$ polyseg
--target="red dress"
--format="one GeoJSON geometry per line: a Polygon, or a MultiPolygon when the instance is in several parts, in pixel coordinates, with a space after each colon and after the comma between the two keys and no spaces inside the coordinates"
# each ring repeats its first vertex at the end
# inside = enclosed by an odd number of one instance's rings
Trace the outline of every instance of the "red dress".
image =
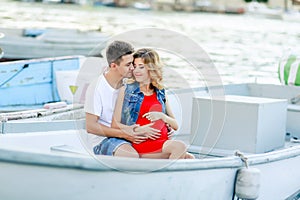
{"type": "MultiPolygon", "coordinates": [[[[161,137],[155,140],[148,139],[145,141],[139,144],[132,144],[139,154],[148,153],[154,153],[161,152],[162,148],[163,145],[166,140],[168,140],[168,130],[166,125],[164,121],[162,120],[157,120],[152,127],[161,131],[161,137]]],[[[149,112],[154,111],[162,112],[162,106],[158,100],[157,99],[157,98],[155,91],[152,95],[148,96],[144,96],[143,102],[142,102],[138,118],[136,124],[143,125],[145,125],[151,123],[146,117],[142,117],[144,114],[149,112]]]]}

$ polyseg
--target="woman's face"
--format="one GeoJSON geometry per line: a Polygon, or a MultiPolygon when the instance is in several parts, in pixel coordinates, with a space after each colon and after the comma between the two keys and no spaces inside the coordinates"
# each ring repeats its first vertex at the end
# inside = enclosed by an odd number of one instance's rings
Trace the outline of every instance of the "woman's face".
{"type": "Polygon", "coordinates": [[[148,71],[146,67],[142,58],[135,58],[134,61],[134,67],[133,74],[137,82],[146,84],[150,83],[150,76],[148,71]]]}

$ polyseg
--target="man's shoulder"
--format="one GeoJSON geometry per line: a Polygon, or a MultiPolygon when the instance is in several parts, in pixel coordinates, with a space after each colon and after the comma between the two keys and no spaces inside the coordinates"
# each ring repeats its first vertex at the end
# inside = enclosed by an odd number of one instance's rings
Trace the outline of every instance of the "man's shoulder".
{"type": "Polygon", "coordinates": [[[104,91],[108,90],[107,84],[108,84],[106,79],[102,73],[95,81],[94,83],[96,90],[104,90],[104,91]]]}

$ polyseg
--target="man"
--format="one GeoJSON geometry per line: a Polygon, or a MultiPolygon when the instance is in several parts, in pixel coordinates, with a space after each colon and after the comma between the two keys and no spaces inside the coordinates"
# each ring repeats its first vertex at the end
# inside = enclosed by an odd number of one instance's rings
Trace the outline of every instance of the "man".
{"type": "MultiPolygon", "coordinates": [[[[123,41],[114,41],[106,48],[106,56],[109,67],[107,72],[101,75],[96,82],[92,83],[89,87],[86,94],[85,108],[86,116],[86,128],[89,135],[90,142],[92,143],[94,154],[109,155],[125,157],[133,157],[138,158],[139,156],[135,149],[131,145],[131,143],[139,143],[145,141],[148,137],[145,135],[140,133],[138,134],[134,132],[134,128],[138,125],[129,126],[125,126],[120,129],[115,129],[110,127],[114,110],[115,103],[119,92],[119,88],[122,86],[123,78],[128,78],[132,76],[133,66],[133,55],[134,49],[130,44],[123,41]],[[100,136],[106,137],[103,141],[100,136]]],[[[159,130],[153,135],[158,134],[159,130]]]]}

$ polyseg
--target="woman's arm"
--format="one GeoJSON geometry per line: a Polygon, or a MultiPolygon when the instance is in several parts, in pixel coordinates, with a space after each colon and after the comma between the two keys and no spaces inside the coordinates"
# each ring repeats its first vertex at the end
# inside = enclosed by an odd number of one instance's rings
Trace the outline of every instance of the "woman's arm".
{"type": "Polygon", "coordinates": [[[166,120],[165,118],[164,122],[170,125],[174,130],[178,130],[178,124],[173,113],[171,109],[171,105],[170,107],[169,102],[167,98],[166,99],[166,120]]]}
{"type": "Polygon", "coordinates": [[[121,87],[119,93],[117,101],[115,107],[115,109],[111,125],[112,128],[115,128],[123,130],[131,135],[133,134],[133,128],[129,129],[129,133],[128,130],[128,126],[125,125],[121,123],[121,119],[123,103],[124,102],[125,90],[125,86],[121,87]]]}
{"type": "Polygon", "coordinates": [[[151,121],[153,122],[154,121],[161,119],[166,123],[170,125],[172,129],[176,130],[178,129],[178,125],[176,120],[172,112],[171,108],[167,99],[166,100],[166,104],[165,102],[166,108],[166,114],[165,114],[162,112],[149,112],[143,115],[143,117],[145,117],[151,121]]]}

